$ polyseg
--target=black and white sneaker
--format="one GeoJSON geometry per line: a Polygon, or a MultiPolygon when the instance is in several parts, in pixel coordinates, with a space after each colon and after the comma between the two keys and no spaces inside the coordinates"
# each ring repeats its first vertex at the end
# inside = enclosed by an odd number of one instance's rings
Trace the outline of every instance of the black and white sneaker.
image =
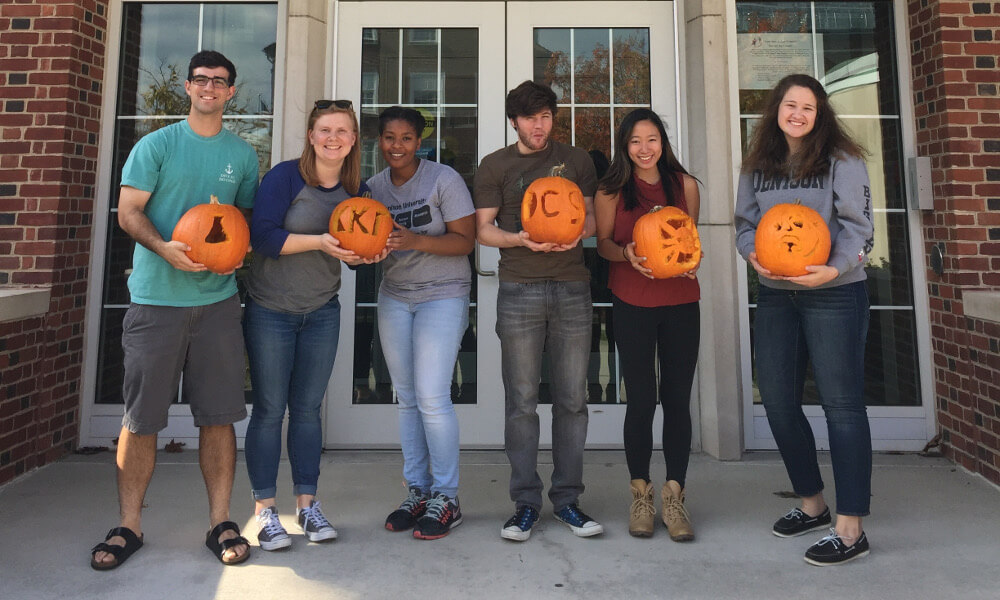
{"type": "Polygon", "coordinates": [[[260,530],[258,534],[258,541],[261,549],[271,551],[289,547],[291,544],[291,539],[280,521],[275,507],[271,506],[264,509],[256,515],[256,520],[260,530]]]}
{"type": "Polygon", "coordinates": [[[837,535],[835,529],[831,528],[831,533],[814,544],[806,551],[804,558],[807,563],[817,566],[831,566],[845,563],[866,556],[871,552],[866,535],[863,531],[859,537],[852,545],[847,545],[843,539],[837,535]]]}
{"type": "Polygon", "coordinates": [[[539,518],[539,512],[531,506],[523,505],[518,507],[514,515],[506,521],[501,531],[501,538],[516,541],[526,541],[530,537],[532,529],[539,518]]]}
{"type": "Polygon", "coordinates": [[[307,538],[313,542],[318,542],[336,539],[337,532],[321,511],[320,501],[312,500],[309,507],[297,509],[297,519],[299,526],[307,538]]]}
{"type": "Polygon", "coordinates": [[[413,537],[425,540],[432,540],[446,537],[452,528],[456,527],[462,523],[462,515],[457,497],[451,498],[439,492],[435,492],[426,504],[426,510],[424,514],[417,522],[413,532],[413,537]]]}
{"type": "Polygon", "coordinates": [[[805,513],[799,508],[795,508],[791,510],[774,524],[772,530],[773,535],[780,537],[793,537],[802,535],[811,531],[830,526],[832,521],[830,512],[828,506],[821,514],[815,517],[811,517],[805,513]]]}
{"type": "Polygon", "coordinates": [[[576,536],[581,537],[588,537],[598,535],[603,533],[603,526],[587,515],[574,503],[566,506],[554,513],[555,518],[569,527],[576,536]]]}
{"type": "Polygon", "coordinates": [[[385,522],[385,529],[396,532],[404,531],[414,527],[417,522],[424,514],[426,510],[428,498],[427,494],[418,487],[414,486],[409,488],[408,495],[397,509],[388,515],[385,522]]]}

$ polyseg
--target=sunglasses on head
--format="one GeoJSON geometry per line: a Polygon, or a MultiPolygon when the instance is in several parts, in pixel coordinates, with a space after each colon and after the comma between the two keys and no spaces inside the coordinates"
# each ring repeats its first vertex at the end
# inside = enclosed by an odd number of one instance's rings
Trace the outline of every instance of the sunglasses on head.
{"type": "Polygon", "coordinates": [[[353,105],[351,100],[334,100],[323,99],[315,101],[314,105],[316,109],[324,110],[332,106],[341,109],[351,109],[353,105]]]}

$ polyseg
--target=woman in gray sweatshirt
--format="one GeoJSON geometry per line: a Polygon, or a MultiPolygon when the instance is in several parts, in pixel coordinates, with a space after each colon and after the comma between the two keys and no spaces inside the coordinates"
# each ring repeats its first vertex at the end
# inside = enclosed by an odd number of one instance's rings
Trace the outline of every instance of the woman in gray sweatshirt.
{"type": "Polygon", "coordinates": [[[827,424],[836,491],[836,526],[806,551],[805,561],[820,566],[840,564],[869,554],[869,544],[860,520],[869,514],[871,479],[871,437],[863,393],[865,341],[870,317],[864,267],[872,242],[871,191],[862,149],[844,132],[820,83],[806,74],[785,76],[774,88],[751,140],[739,180],[734,222],[738,252],[757,270],[760,282],[754,325],[754,347],[758,386],[772,432],[794,489],[803,502],[773,524],[774,535],[788,538],[829,526],[832,519],[822,493],[824,486],[818,467],[814,436],[801,407],[807,362],[811,362],[827,424]],[[754,236],[762,215],[777,204],[798,202],[817,211],[827,223],[832,243],[827,264],[806,267],[808,274],[792,277],[776,275],[758,263],[754,236]]]}

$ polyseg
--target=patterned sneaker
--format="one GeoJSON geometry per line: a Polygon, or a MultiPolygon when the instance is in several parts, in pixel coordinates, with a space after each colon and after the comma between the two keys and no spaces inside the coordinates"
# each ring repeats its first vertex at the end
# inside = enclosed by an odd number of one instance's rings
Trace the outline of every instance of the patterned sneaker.
{"type": "Polygon", "coordinates": [[[428,496],[419,488],[415,486],[409,488],[409,493],[400,506],[387,517],[385,523],[385,529],[396,532],[407,530],[415,526],[418,520],[425,513],[427,506],[428,496]]]}
{"type": "Polygon", "coordinates": [[[824,509],[823,513],[815,517],[811,517],[798,508],[794,508],[773,524],[772,532],[775,536],[782,537],[792,537],[801,535],[811,531],[829,526],[832,521],[830,512],[828,507],[824,509]]]}
{"type": "Polygon", "coordinates": [[[426,540],[432,540],[444,537],[454,528],[462,523],[462,515],[457,497],[451,498],[439,492],[435,492],[426,503],[426,512],[417,522],[413,532],[413,537],[426,540]]]}
{"type": "Polygon", "coordinates": [[[256,515],[256,520],[260,530],[258,534],[258,541],[261,549],[271,551],[289,547],[292,541],[280,521],[275,507],[271,506],[264,509],[256,515]]]}
{"type": "Polygon", "coordinates": [[[566,506],[554,513],[555,518],[570,527],[573,533],[580,537],[589,537],[603,533],[603,526],[581,511],[575,503],[566,506]]]}
{"type": "Polygon", "coordinates": [[[531,506],[525,505],[518,507],[515,514],[505,523],[501,533],[501,538],[516,541],[526,541],[530,536],[533,527],[539,518],[539,512],[531,506]]]}
{"type": "Polygon", "coordinates": [[[336,539],[337,532],[321,511],[320,501],[312,500],[308,508],[300,508],[297,512],[297,519],[299,526],[307,538],[313,542],[318,542],[336,539]]]}
{"type": "Polygon", "coordinates": [[[835,528],[830,528],[830,534],[812,545],[805,554],[804,558],[807,563],[818,566],[831,566],[841,564],[866,556],[870,553],[869,543],[863,531],[860,536],[853,544],[848,546],[841,537],[836,534],[835,528]]]}

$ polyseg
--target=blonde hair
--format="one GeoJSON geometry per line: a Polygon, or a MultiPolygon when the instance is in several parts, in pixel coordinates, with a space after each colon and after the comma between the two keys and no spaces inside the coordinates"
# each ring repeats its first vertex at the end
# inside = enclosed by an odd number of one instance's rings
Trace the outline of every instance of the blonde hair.
{"type": "MultiPolygon", "coordinates": [[[[324,108],[314,107],[309,116],[307,128],[307,132],[312,131],[317,120],[322,116],[330,114],[341,113],[347,114],[350,118],[355,136],[355,142],[341,166],[340,183],[347,192],[352,195],[357,195],[361,184],[360,167],[360,141],[358,120],[352,107],[344,108],[331,104],[324,108]]],[[[299,171],[308,186],[318,186],[319,182],[316,170],[316,156],[314,148],[307,138],[298,165],[299,171]]]]}

